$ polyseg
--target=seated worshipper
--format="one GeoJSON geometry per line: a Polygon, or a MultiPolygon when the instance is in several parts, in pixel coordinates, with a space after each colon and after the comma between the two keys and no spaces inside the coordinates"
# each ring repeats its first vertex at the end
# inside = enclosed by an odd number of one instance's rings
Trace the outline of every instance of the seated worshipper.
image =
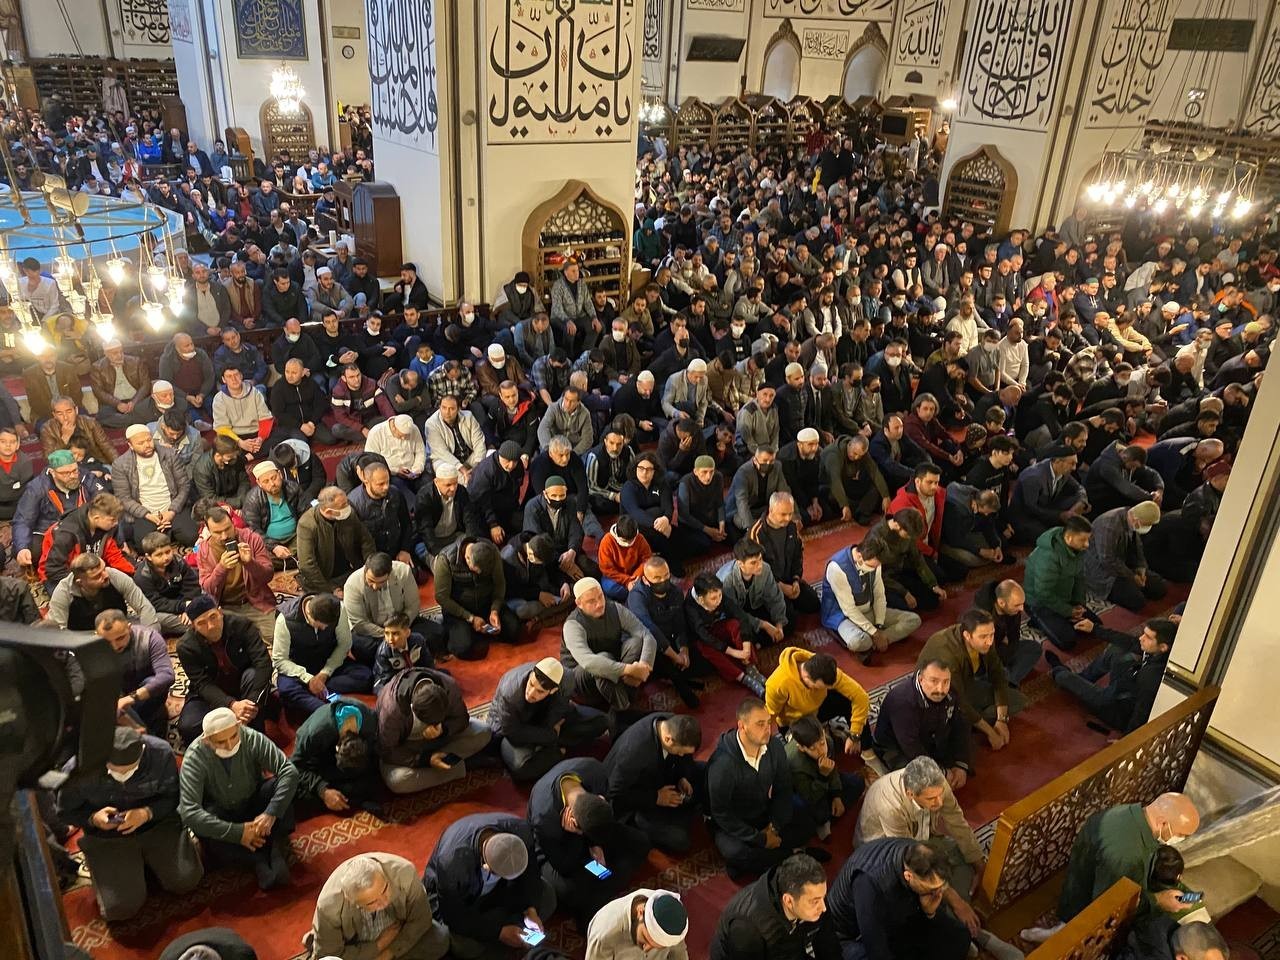
{"type": "Polygon", "coordinates": [[[1016,580],[1008,579],[1001,581],[989,580],[979,587],[973,599],[974,606],[992,614],[996,638],[993,650],[1003,663],[1009,683],[1016,687],[1031,674],[1040,659],[1042,648],[1037,640],[1022,636],[1023,613],[1025,606],[1025,590],[1016,580]]]}
{"type": "Polygon", "coordinates": [[[891,413],[886,416],[883,428],[874,434],[869,442],[871,456],[884,479],[885,484],[897,490],[913,478],[916,467],[928,460],[928,456],[905,432],[905,414],[891,413]]]}
{"type": "Polygon", "coordinates": [[[629,415],[636,421],[636,434],[638,442],[649,443],[656,441],[665,432],[668,421],[663,415],[661,397],[656,389],[655,375],[650,370],[641,370],[636,376],[620,386],[613,396],[612,411],[615,416],[623,414],[629,415]]]}
{"type": "Polygon", "coordinates": [[[556,907],[554,891],[541,877],[532,827],[522,818],[504,813],[474,813],[452,821],[440,836],[425,867],[422,880],[428,895],[438,906],[441,922],[447,925],[452,957],[474,958],[505,954],[504,948],[524,949],[528,929],[541,931],[556,907]]]}
{"type": "Polygon", "coordinates": [[[686,854],[692,846],[690,828],[706,809],[704,768],[692,758],[701,745],[701,731],[696,718],[688,714],[652,713],[630,726],[615,739],[604,763],[609,776],[607,797],[618,820],[642,831],[656,848],[671,854],[686,854]]]}
{"type": "Polygon", "coordinates": [[[559,906],[569,911],[580,931],[586,931],[590,920],[605,903],[629,887],[633,873],[645,863],[651,843],[641,829],[617,821],[606,797],[609,773],[600,761],[588,758],[574,758],[561,761],[536,782],[529,795],[526,818],[532,827],[542,862],[542,877],[552,888],[559,906]],[[610,874],[602,878],[587,867],[592,863],[605,867],[610,874]]]}
{"type": "Polygon", "coordinates": [[[143,729],[153,737],[167,737],[168,721],[166,701],[175,677],[171,658],[164,640],[156,630],[137,624],[130,624],[123,611],[109,608],[96,616],[93,626],[97,636],[108,642],[121,668],[121,694],[117,702],[117,724],[143,729]]]}
{"type": "Polygon", "coordinates": [[[803,514],[804,521],[808,523],[818,523],[831,513],[827,488],[828,475],[822,464],[820,453],[820,435],[813,427],[805,427],[798,432],[795,439],[779,450],[778,458],[789,490],[803,514]]]}
{"type": "Polygon", "coordinates": [[[626,604],[631,587],[642,577],[644,565],[653,554],[645,537],[640,533],[636,520],[625,513],[610,528],[600,542],[597,557],[600,566],[602,587],[607,597],[620,603],[626,604]]]}
{"type": "Polygon", "coordinates": [[[98,463],[111,465],[118,454],[115,447],[94,419],[78,412],[74,399],[65,396],[52,401],[52,415],[39,430],[41,445],[46,455],[52,455],[56,450],[68,448],[72,440],[78,437],[83,439],[88,457],[98,463]]]}
{"type": "Polygon", "coordinates": [[[1162,843],[1174,843],[1195,833],[1200,825],[1199,811],[1187,796],[1180,793],[1163,793],[1146,806],[1135,803],[1117,805],[1097,812],[1088,817],[1074,839],[1056,912],[1059,923],[1053,926],[1028,928],[1021,932],[1021,938],[1033,943],[1043,942],[1059,931],[1121,877],[1129,878],[1142,889],[1134,922],[1139,928],[1160,918],[1162,914],[1177,915],[1185,906],[1180,899],[1182,891],[1176,887],[1157,891],[1153,889],[1150,866],[1157,849],[1162,843]]]}
{"type": "Polygon", "coordinates": [[[838,819],[857,802],[865,787],[862,776],[837,770],[834,755],[836,748],[833,737],[817,717],[806,714],[790,725],[790,735],[785,748],[790,769],[795,801],[815,823],[817,836],[825,841],[831,834],[830,820],[838,819]]]}
{"type": "Polygon", "coordinates": [[[318,384],[307,372],[316,370],[295,357],[285,362],[282,377],[273,384],[269,393],[269,406],[276,420],[267,443],[272,447],[288,438],[301,439],[310,444],[327,445],[335,443],[334,433],[322,419],[330,408],[326,384],[318,384]]]}
{"type": "Polygon", "coordinates": [[[1146,448],[1136,445],[1125,446],[1119,443],[1111,443],[1090,466],[1086,479],[1085,488],[1093,516],[1097,517],[1114,508],[1131,506],[1147,501],[1154,501],[1158,506],[1163,498],[1164,481],[1160,474],[1146,466],[1147,456],[1146,448]]]}
{"type": "Polygon", "coordinates": [[[116,536],[123,509],[118,499],[110,493],[98,493],[93,499],[69,511],[47,529],[38,547],[35,569],[42,581],[55,587],[62,582],[70,571],[70,565],[79,556],[87,553],[99,556],[113,569],[132,575],[134,566],[124,553],[116,536]]]}
{"type": "Polygon", "coordinates": [[[832,731],[837,733],[842,742],[837,745],[847,756],[858,752],[858,743],[866,724],[869,707],[868,695],[859,683],[837,667],[835,660],[829,654],[816,654],[791,645],[779,655],[778,665],[769,676],[764,700],[772,718],[782,733],[801,717],[813,715],[821,722],[831,721],[832,731]]]}
{"type": "MultiPolygon", "coordinates": [[[[46,428],[59,400],[68,401],[71,405],[71,423],[75,422],[77,409],[82,402],[82,388],[74,366],[70,363],[58,360],[57,355],[51,346],[39,352],[37,361],[22,371],[31,419],[43,437],[46,428]]],[[[63,424],[61,433],[64,437],[70,432],[63,424]]]]}
{"type": "Polygon", "coordinates": [[[478,506],[473,504],[468,489],[460,484],[458,468],[451,464],[443,464],[438,467],[431,483],[421,483],[416,503],[415,520],[418,536],[424,551],[422,559],[429,569],[436,558],[465,537],[478,538],[483,535],[478,519],[478,506]]]}
{"type": "Polygon", "coordinates": [[[332,387],[331,401],[334,417],[332,433],[338,440],[362,444],[373,426],[397,414],[376,380],[361,373],[359,365],[349,363],[342,369],[342,375],[332,387]]]}
{"type": "Polygon", "coordinates": [[[592,509],[599,517],[629,512],[621,505],[622,490],[630,475],[635,458],[635,454],[627,443],[622,429],[616,424],[612,424],[603,431],[601,441],[586,453],[584,463],[588,485],[588,494],[592,509]]]}
{"type": "MultiPolygon", "coordinates": [[[[194,422],[208,426],[200,417],[208,416],[210,402],[215,389],[214,367],[208,353],[196,345],[188,332],[180,332],[175,334],[159,360],[159,377],[173,384],[177,393],[185,399],[189,406],[189,413],[194,422]]],[[[153,383],[153,397],[155,388],[153,383]]]]}
{"type": "Polygon", "coordinates": [[[283,704],[307,716],[325,706],[325,699],[331,694],[368,693],[372,691],[372,671],[370,667],[350,659],[351,635],[347,619],[343,614],[341,602],[333,594],[309,594],[284,601],[279,607],[279,615],[275,620],[272,644],[272,662],[277,675],[277,687],[283,704]]]}
{"type": "Polygon", "coordinates": [[[255,346],[244,341],[237,329],[229,328],[222,331],[221,336],[223,344],[214,351],[213,360],[215,370],[220,376],[224,374],[226,369],[234,368],[240,371],[245,382],[265,396],[265,388],[268,371],[266,362],[260,350],[255,346]]]}
{"type": "Polygon", "coordinates": [[[1145,622],[1135,647],[1133,638],[1123,635],[1108,634],[1109,643],[1079,674],[1070,670],[1054,652],[1045,650],[1045,657],[1055,684],[1071,693],[1093,714],[1112,729],[1126,735],[1148,721],[1177,630],[1177,624],[1167,619],[1157,618],[1145,622]],[[1096,684],[1105,677],[1109,680],[1104,688],[1096,684]]]}
{"type": "Polygon", "coordinates": [[[937,632],[927,640],[917,660],[918,668],[930,662],[944,663],[950,668],[951,688],[960,715],[973,728],[986,737],[992,749],[998,751],[1008,744],[1011,738],[1009,720],[1026,707],[1026,699],[1016,687],[1010,685],[1001,660],[994,650],[995,636],[994,618],[986,611],[975,607],[965,611],[958,623],[937,632]]]}
{"type": "Polygon", "coordinates": [[[727,538],[724,486],[723,476],[718,472],[713,458],[704,454],[694,459],[691,471],[678,480],[676,522],[690,556],[709,552],[714,544],[724,542],[727,538]]]}
{"type": "Polygon", "coordinates": [[[246,618],[233,614],[224,614],[213,597],[205,594],[188,604],[187,615],[191,625],[178,642],[176,652],[188,680],[188,692],[176,724],[183,744],[190,744],[200,736],[203,718],[214,708],[228,707],[239,721],[260,730],[271,689],[272,666],[268,649],[258,628],[246,618]]]}
{"type": "Polygon", "coordinates": [[[266,735],[241,723],[231,708],[217,707],[202,718],[202,736],[187,745],[179,778],[180,789],[179,812],[185,827],[202,840],[202,855],[215,864],[252,864],[260,890],[271,890],[289,883],[289,836],[294,826],[293,801],[299,778],[298,771],[266,735]]]}
{"type": "Polygon", "coordinates": [[[1083,571],[1087,595],[1092,599],[1107,600],[1134,612],[1141,611],[1148,601],[1163,599],[1167,592],[1167,585],[1163,577],[1148,569],[1142,538],[1160,521],[1160,507],[1153,501],[1147,500],[1128,507],[1118,507],[1095,516],[1088,546],[1083,555],[1083,571]]]}
{"type": "Polygon", "coordinates": [[[1057,648],[1068,651],[1075,648],[1078,633],[1092,634],[1101,622],[1087,605],[1087,582],[1083,567],[1083,555],[1089,545],[1093,527],[1087,519],[1072,515],[1064,525],[1047,530],[1039,538],[1035,548],[1026,560],[1023,581],[1028,612],[1033,624],[1043,630],[1057,648]]]}
{"type": "Polygon", "coordinates": [[[694,691],[703,687],[701,678],[712,674],[712,667],[701,658],[688,633],[683,607],[684,593],[675,581],[669,564],[662,556],[652,555],[644,561],[639,579],[634,582],[625,602],[631,611],[657,639],[659,655],[654,664],[659,678],[670,681],[686,706],[697,707],[699,700],[694,691]]]}
{"type": "Polygon", "coordinates": [[[388,788],[395,794],[413,793],[463,778],[467,774],[466,760],[484,749],[493,735],[488,725],[470,717],[456,681],[446,671],[416,666],[401,672],[379,691],[376,704],[379,726],[379,753],[382,777],[388,788]]]}
{"type": "Polygon", "coordinates": [[[430,899],[419,878],[414,863],[386,851],[358,854],[338,866],[327,878],[318,896],[311,928],[304,938],[308,958],[357,957],[373,960],[440,960],[449,953],[450,933],[433,915],[430,899]]]}
{"type": "Polygon", "coordinates": [[[436,473],[445,465],[455,466],[464,485],[469,479],[472,471],[487,454],[485,434],[475,415],[469,410],[460,410],[457,396],[445,395],[440,400],[438,409],[428,419],[424,427],[427,449],[436,473]]]}
{"type": "Polygon", "coordinates": [[[299,772],[298,801],[307,801],[332,813],[353,813],[358,808],[379,815],[383,812],[377,801],[381,788],[377,759],[378,741],[377,715],[371,708],[351,698],[334,698],[311,714],[297,729],[291,761],[299,772]]]}
{"type": "Polygon", "coordinates": [[[31,458],[20,450],[20,441],[14,425],[0,425],[0,520],[13,520],[19,502],[25,487],[34,479],[34,468],[31,458]]]}
{"type": "Polygon", "coordinates": [[[1078,462],[1076,450],[1069,446],[1060,443],[1041,453],[1037,463],[1021,472],[1014,486],[1009,509],[1009,519],[1014,531],[1014,542],[1025,545],[1036,543],[1048,529],[1060,527],[1070,517],[1080,517],[1090,509],[1085,490],[1073,475],[1078,462]]]}
{"type": "Polygon", "coordinates": [[[914,612],[889,608],[886,597],[882,557],[889,550],[883,537],[869,533],[860,544],[839,551],[827,564],[821,600],[821,617],[823,626],[836,633],[842,643],[852,652],[863,654],[864,662],[869,661],[873,651],[883,652],[891,644],[905,639],[921,627],[921,618],[914,612]]]}
{"type": "Polygon", "coordinates": [[[401,561],[407,563],[413,563],[414,527],[410,515],[410,503],[399,489],[393,489],[393,480],[390,468],[382,462],[373,462],[362,468],[362,484],[354,488],[349,495],[350,505],[372,538],[375,550],[391,554],[401,561]]]}
{"type": "Polygon", "coordinates": [[[363,565],[364,559],[374,552],[373,540],[360,519],[356,516],[344,492],[339,488],[331,486],[321,490],[315,505],[304,513],[297,522],[298,585],[304,590],[312,592],[330,592],[341,598],[343,586],[349,574],[363,565]]]}
{"type": "Polygon", "coordinates": [[[533,536],[521,533],[515,535],[501,550],[507,589],[507,605],[529,629],[535,631],[544,619],[549,620],[567,608],[571,599],[569,583],[556,563],[557,557],[550,538],[544,534],[533,536]]]}
{"type": "Polygon", "coordinates": [[[532,496],[525,502],[523,532],[533,535],[544,534],[549,535],[556,553],[558,567],[569,577],[577,579],[599,573],[596,561],[582,552],[583,528],[578,515],[567,501],[568,486],[563,476],[551,475],[545,481],[540,495],[532,496]]]}
{"type": "Polygon", "coordinates": [[[828,891],[826,874],[820,863],[811,856],[801,853],[789,857],[734,894],[722,911],[708,953],[710,960],[786,960],[790,958],[806,957],[812,960],[839,960],[841,952],[831,917],[825,903],[828,891]]]}
{"type": "Polygon", "coordinates": [[[980,880],[986,864],[986,856],[956,799],[943,771],[932,758],[920,755],[903,768],[878,777],[868,787],[862,801],[854,836],[855,846],[885,837],[918,839],[942,855],[950,870],[950,884],[943,896],[957,916],[963,913],[980,880]]]}
{"type": "Polygon", "coordinates": [[[759,645],[781,642],[788,622],[785,598],[764,558],[764,551],[760,544],[751,539],[742,539],[735,545],[732,559],[725,563],[716,574],[722,585],[725,601],[730,604],[738,621],[745,641],[759,645]]]}
{"type": "Polygon", "coordinates": [[[874,958],[878,960],[912,960],[927,957],[936,960],[965,960],[973,941],[968,926],[952,912],[947,900],[949,869],[944,854],[916,838],[887,837],[868,841],[856,848],[839,871],[827,895],[828,911],[838,936],[841,955],[851,958],[874,958]]]}
{"type": "Polygon", "coordinates": [[[490,642],[517,643],[530,638],[525,634],[516,615],[506,604],[506,588],[503,564],[497,547],[488,540],[465,537],[434,557],[433,568],[435,597],[441,608],[448,653],[462,660],[481,660],[487,655],[490,642]]]}
{"type": "Polygon", "coordinates": [[[213,428],[219,433],[232,437],[241,449],[250,454],[257,454],[262,446],[263,438],[269,434],[273,416],[261,392],[245,381],[240,370],[234,367],[227,367],[222,373],[223,385],[214,396],[212,406],[213,428]]]}
{"type": "MultiPolygon", "coordinates": [[[[678,483],[679,479],[693,469],[695,461],[700,457],[707,454],[707,443],[702,434],[692,422],[686,419],[671,421],[658,440],[657,453],[667,472],[669,482],[678,483]]],[[[714,458],[711,464],[716,465],[714,458]]]]}
{"type": "Polygon", "coordinates": [[[93,630],[97,614],[109,609],[128,611],[133,620],[147,627],[158,628],[158,618],[154,608],[128,574],[107,565],[100,556],[92,553],[78,555],[71,563],[70,571],[52,591],[46,618],[60,628],[81,631],[93,630]]]}
{"type": "Polygon", "coordinates": [[[733,539],[745,534],[765,511],[769,497],[777,491],[789,492],[782,469],[776,463],[776,449],[760,444],[751,459],[741,465],[734,474],[725,501],[725,509],[733,526],[733,539]]]}
{"type": "Polygon", "coordinates": [[[593,536],[598,540],[603,537],[604,531],[590,507],[585,469],[582,458],[575,453],[569,439],[563,436],[555,436],[547,448],[536,454],[530,461],[528,487],[525,503],[534,498],[537,492],[542,491],[549,476],[560,476],[564,481],[568,496],[572,498],[571,505],[586,535],[593,536]]]}
{"type": "Polygon", "coordinates": [[[500,753],[512,779],[518,782],[530,782],[538,779],[560,761],[569,748],[583,746],[603,736],[608,730],[608,719],[598,710],[570,701],[570,688],[563,684],[564,668],[559,660],[547,656],[536,663],[527,663],[511,668],[500,678],[494,691],[487,719],[495,738],[500,738],[500,753]]]}
{"type": "Polygon", "coordinates": [[[124,526],[132,531],[129,541],[136,549],[147,534],[161,530],[167,532],[175,542],[185,547],[194,546],[198,530],[187,506],[192,484],[187,467],[171,450],[156,447],[150,430],[146,426],[134,424],[126,429],[125,437],[131,449],[115,460],[112,469],[112,484],[115,495],[122,503],[124,526]]]}
{"type": "Polygon", "coordinates": [[[715,575],[703,573],[694,578],[688,595],[685,599],[685,614],[689,635],[698,647],[699,655],[727,682],[740,683],[759,699],[764,698],[765,680],[755,663],[756,656],[753,644],[742,641],[739,623],[726,607],[722,583],[715,575]]]}
{"type": "Polygon", "coordinates": [[[503,546],[509,537],[516,537],[523,524],[523,511],[520,505],[520,494],[526,472],[519,444],[512,440],[505,440],[495,450],[488,453],[473,470],[468,485],[468,492],[482,518],[484,526],[495,544],[503,546]]]}
{"type": "Polygon", "coordinates": [[[260,537],[268,549],[274,567],[283,569],[287,562],[295,557],[299,522],[307,511],[307,501],[301,485],[286,477],[273,460],[263,460],[253,465],[252,472],[257,483],[246,495],[242,515],[245,526],[260,537]]]}
{"type": "Polygon", "coordinates": [[[156,421],[148,423],[156,447],[169,449],[190,469],[200,454],[205,451],[205,442],[194,426],[188,422],[184,415],[172,409],[164,412],[156,421]]]}
{"type": "Polygon", "coordinates": [[[688,952],[685,943],[689,923],[688,912],[677,894],[663,890],[637,888],[600,908],[589,924],[585,960],[687,960],[688,952]]]}
{"type": "Polygon", "coordinates": [[[416,491],[426,466],[426,449],[421,432],[411,417],[405,414],[397,415],[372,427],[365,441],[365,449],[383,457],[397,487],[411,497],[416,491]]]}
{"type": "Polygon", "coordinates": [[[363,566],[350,574],[344,583],[342,596],[344,615],[350,627],[355,660],[368,665],[375,665],[381,656],[386,635],[385,627],[392,617],[404,617],[409,631],[434,643],[440,639],[441,630],[437,623],[421,615],[421,598],[411,565],[392,558],[388,553],[376,552],[368,556],[363,566]]]}
{"type": "MultiPolygon", "coordinates": [[[[915,509],[925,520],[923,533],[916,541],[916,546],[937,579],[944,582],[963,580],[967,572],[965,565],[942,554],[942,525],[945,512],[946,496],[942,485],[940,469],[930,461],[916,467],[915,478],[898,490],[890,504],[890,510],[915,509]]],[[[940,595],[945,600],[945,593],[940,595]]]]}
{"type": "Polygon", "coordinates": [[[553,437],[564,436],[569,440],[575,453],[584,456],[594,444],[594,430],[590,411],[582,400],[582,391],[574,386],[566,386],[560,398],[549,404],[539,423],[538,430],[538,440],[540,448],[547,449],[553,437]]]}
{"type": "Polygon", "coordinates": [[[256,625],[266,643],[270,644],[277,622],[275,595],[270,586],[274,571],[270,554],[262,538],[250,528],[236,526],[229,511],[220,505],[208,509],[205,522],[208,534],[199,544],[196,557],[201,589],[216,599],[224,612],[246,617],[256,625]]]}
{"type": "Polygon", "coordinates": [[[939,404],[934,395],[927,393],[917,394],[912,405],[912,411],[904,425],[904,433],[931,458],[940,470],[945,469],[947,481],[955,479],[957,469],[963,464],[963,453],[937,416],[939,404]]]}
{"type": "Polygon", "coordinates": [[[245,459],[235,439],[223,434],[216,434],[213,440],[212,449],[205,451],[195,458],[191,466],[191,473],[197,499],[209,498],[238,510],[242,509],[250,484],[245,459]]]}
{"type": "Polygon", "coordinates": [[[774,403],[776,392],[774,385],[761,381],[756,388],[754,399],[748,401],[739,408],[736,417],[735,444],[749,456],[762,444],[777,450],[779,443],[779,432],[778,409],[774,403]]]}
{"type": "Polygon", "coordinates": [[[133,575],[133,581],[156,609],[162,631],[169,636],[182,636],[187,630],[187,604],[201,595],[200,578],[195,569],[181,557],[167,534],[157,531],[142,537],[141,548],[137,550],[142,556],[133,575]]]}
{"type": "Polygon", "coordinates": [[[318,456],[314,455],[309,445],[304,441],[291,437],[279,443],[272,449],[270,458],[280,469],[286,480],[292,481],[300,486],[303,492],[304,503],[312,500],[327,483],[327,475],[325,466],[318,456]]]}
{"type": "Polygon", "coordinates": [[[716,847],[724,858],[730,879],[766,872],[802,847],[815,834],[815,823],[804,809],[794,803],[790,771],[783,741],[772,733],[772,720],[764,703],[749,697],[738,706],[736,726],[721,735],[707,765],[708,796],[716,847]]]}
{"type": "Polygon", "coordinates": [[[1198,569],[1205,546],[1221,506],[1223,492],[1230,478],[1231,466],[1224,457],[1208,465],[1204,471],[1204,482],[1187,496],[1178,510],[1163,511],[1161,521],[1145,539],[1144,548],[1152,568],[1165,578],[1178,582],[1192,582],[1198,569]]]}
{"type": "Polygon", "coordinates": [[[970,773],[972,748],[968,727],[959,711],[956,697],[950,690],[951,673],[947,665],[935,660],[917,668],[911,680],[898,683],[891,687],[882,704],[874,730],[874,749],[890,770],[900,769],[918,756],[930,756],[946,771],[946,779],[953,790],[962,789],[970,773]]]}
{"type": "Polygon", "coordinates": [[[573,587],[576,609],[570,613],[562,628],[561,662],[570,676],[573,697],[590,705],[608,710],[613,721],[631,709],[636,699],[635,691],[651,677],[657,654],[657,639],[626,606],[606,598],[599,581],[589,576],[576,581],[573,587]]]}
{"type": "Polygon", "coordinates": [[[1010,554],[1006,555],[1000,517],[1002,506],[998,493],[993,490],[982,490],[954,480],[945,489],[946,508],[943,515],[940,549],[942,556],[954,563],[972,569],[985,566],[990,563],[1013,563],[1016,559],[1010,554]]]}
{"type": "Polygon", "coordinates": [[[152,388],[152,382],[145,363],[136,357],[125,355],[123,346],[119,340],[113,339],[102,345],[104,356],[94,364],[89,376],[91,388],[98,402],[97,422],[107,428],[120,428],[135,424],[148,422],[139,415],[143,413],[138,406],[149,396],[152,388]]]}
{"type": "Polygon", "coordinates": [[[868,525],[876,513],[889,511],[890,493],[883,476],[874,459],[868,453],[868,443],[865,437],[857,434],[850,436],[841,436],[823,450],[820,460],[825,476],[825,488],[842,520],[868,525]]]}
{"type": "Polygon", "coordinates": [[[434,655],[424,635],[411,631],[411,622],[405,614],[393,613],[386,617],[382,630],[383,641],[377,648],[373,671],[373,689],[375,694],[400,671],[414,666],[435,667],[434,655]]]}
{"type": "Polygon", "coordinates": [[[796,614],[810,614],[819,612],[820,601],[816,591],[804,580],[803,545],[799,526],[794,520],[796,504],[791,493],[778,492],[771,495],[765,516],[754,524],[748,534],[749,538],[760,545],[764,552],[764,559],[784,597],[787,622],[794,623],[796,614]]]}
{"type": "Polygon", "coordinates": [[[180,895],[190,894],[198,886],[204,874],[198,849],[178,816],[178,768],[173,750],[163,738],[140,734],[129,726],[116,726],[104,771],[71,779],[57,794],[57,811],[63,822],[81,829],[78,845],[88,868],[103,919],[112,924],[132,918],[142,910],[147,898],[147,866],[165,891],[180,895]]]}

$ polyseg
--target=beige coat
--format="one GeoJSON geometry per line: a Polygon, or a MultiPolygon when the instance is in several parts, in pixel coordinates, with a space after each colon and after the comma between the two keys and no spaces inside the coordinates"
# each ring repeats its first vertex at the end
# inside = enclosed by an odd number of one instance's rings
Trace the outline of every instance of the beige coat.
{"type": "MultiPolygon", "coordinates": [[[[448,948],[448,933],[444,927],[434,922],[425,890],[415,866],[404,858],[388,853],[370,853],[371,857],[379,861],[388,882],[390,905],[387,909],[391,917],[402,925],[400,932],[390,945],[394,955],[400,956],[413,950],[412,957],[442,956],[448,948]],[[439,949],[431,949],[433,942],[439,949]]],[[[306,938],[312,958],[336,956],[349,960],[374,960],[379,953],[376,944],[357,941],[362,922],[360,908],[349,902],[342,892],[343,869],[339,868],[330,875],[318,897],[311,931],[306,938]]]]}
{"type": "Polygon", "coordinates": [[[954,840],[967,864],[977,864],[986,858],[949,786],[944,785],[943,806],[939,812],[930,817],[907,795],[903,786],[904,770],[898,770],[876,779],[868,788],[863,800],[855,832],[855,844],[886,837],[928,839],[935,836],[946,836],[954,840]]]}

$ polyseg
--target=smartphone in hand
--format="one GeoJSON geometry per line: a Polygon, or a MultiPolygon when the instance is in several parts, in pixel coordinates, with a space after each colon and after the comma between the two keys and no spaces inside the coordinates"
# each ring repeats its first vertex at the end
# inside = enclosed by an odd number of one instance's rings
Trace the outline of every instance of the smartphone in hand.
{"type": "Polygon", "coordinates": [[[441,759],[446,764],[451,767],[461,762],[462,758],[456,753],[448,752],[450,753],[445,753],[441,759]]]}
{"type": "Polygon", "coordinates": [[[1178,898],[1181,903],[1189,905],[1199,904],[1203,901],[1204,893],[1195,891],[1185,891],[1178,898]]]}
{"type": "Polygon", "coordinates": [[[536,925],[529,917],[524,918],[524,928],[520,935],[520,939],[529,946],[535,946],[547,937],[545,932],[536,925]]]}
{"type": "Polygon", "coordinates": [[[611,870],[593,858],[585,864],[586,869],[599,879],[603,880],[611,876],[611,870]]]}

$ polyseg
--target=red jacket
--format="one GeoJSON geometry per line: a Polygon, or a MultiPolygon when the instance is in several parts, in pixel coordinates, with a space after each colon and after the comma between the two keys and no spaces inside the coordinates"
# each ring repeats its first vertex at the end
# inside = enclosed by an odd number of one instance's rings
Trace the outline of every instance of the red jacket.
{"type": "MultiPolygon", "coordinates": [[[[940,483],[934,494],[934,513],[932,525],[926,529],[924,536],[917,544],[923,556],[937,557],[941,543],[942,522],[945,505],[945,491],[940,483]]],[[[927,517],[913,479],[898,490],[890,505],[890,513],[909,507],[918,511],[922,517],[927,517]]]]}
{"type": "Polygon", "coordinates": [[[956,444],[945,427],[939,422],[936,416],[928,422],[924,421],[916,413],[912,413],[904,420],[904,434],[925,450],[936,463],[943,464],[947,463],[952,454],[958,449],[956,444]]]}

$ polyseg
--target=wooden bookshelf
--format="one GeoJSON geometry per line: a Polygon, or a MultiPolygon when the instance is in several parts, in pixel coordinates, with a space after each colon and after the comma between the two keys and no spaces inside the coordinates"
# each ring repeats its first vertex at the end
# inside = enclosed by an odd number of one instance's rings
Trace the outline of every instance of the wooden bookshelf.
{"type": "Polygon", "coordinates": [[[790,141],[790,116],[784,103],[772,97],[757,97],[749,101],[753,112],[753,123],[750,143],[755,149],[762,146],[777,147],[788,145],[790,141]]]}
{"type": "Polygon", "coordinates": [[[711,108],[697,98],[688,98],[680,107],[675,116],[675,137],[677,146],[698,146],[711,141],[715,124],[715,117],[711,108]]]}
{"type": "Polygon", "coordinates": [[[628,219],[619,209],[601,199],[584,182],[575,180],[567,183],[556,195],[535,208],[526,222],[522,240],[524,269],[529,273],[534,287],[544,303],[549,305],[552,287],[570,256],[576,258],[582,267],[582,278],[592,290],[603,288],[608,296],[620,302],[629,292],[631,247],[628,219]]]}
{"type": "Polygon", "coordinates": [[[729,152],[735,155],[749,148],[752,142],[753,121],[751,109],[737,97],[726,99],[716,110],[713,142],[716,152],[729,152]]]}
{"type": "Polygon", "coordinates": [[[786,105],[790,121],[789,142],[794,147],[801,148],[805,146],[809,136],[821,126],[824,120],[824,109],[810,97],[797,96],[786,105]]]}
{"type": "Polygon", "coordinates": [[[943,209],[947,217],[954,216],[988,228],[992,233],[1001,234],[1009,229],[1017,183],[1016,169],[992,146],[988,145],[957,161],[949,176],[943,201],[943,209]]]}
{"type": "Polygon", "coordinates": [[[180,94],[173,60],[120,60],[92,57],[52,57],[31,59],[29,63],[35,87],[42,102],[47,100],[55,93],[60,94],[65,103],[78,111],[102,105],[102,79],[107,68],[113,68],[126,90],[131,111],[164,111],[166,98],[176,98],[180,94]]]}

